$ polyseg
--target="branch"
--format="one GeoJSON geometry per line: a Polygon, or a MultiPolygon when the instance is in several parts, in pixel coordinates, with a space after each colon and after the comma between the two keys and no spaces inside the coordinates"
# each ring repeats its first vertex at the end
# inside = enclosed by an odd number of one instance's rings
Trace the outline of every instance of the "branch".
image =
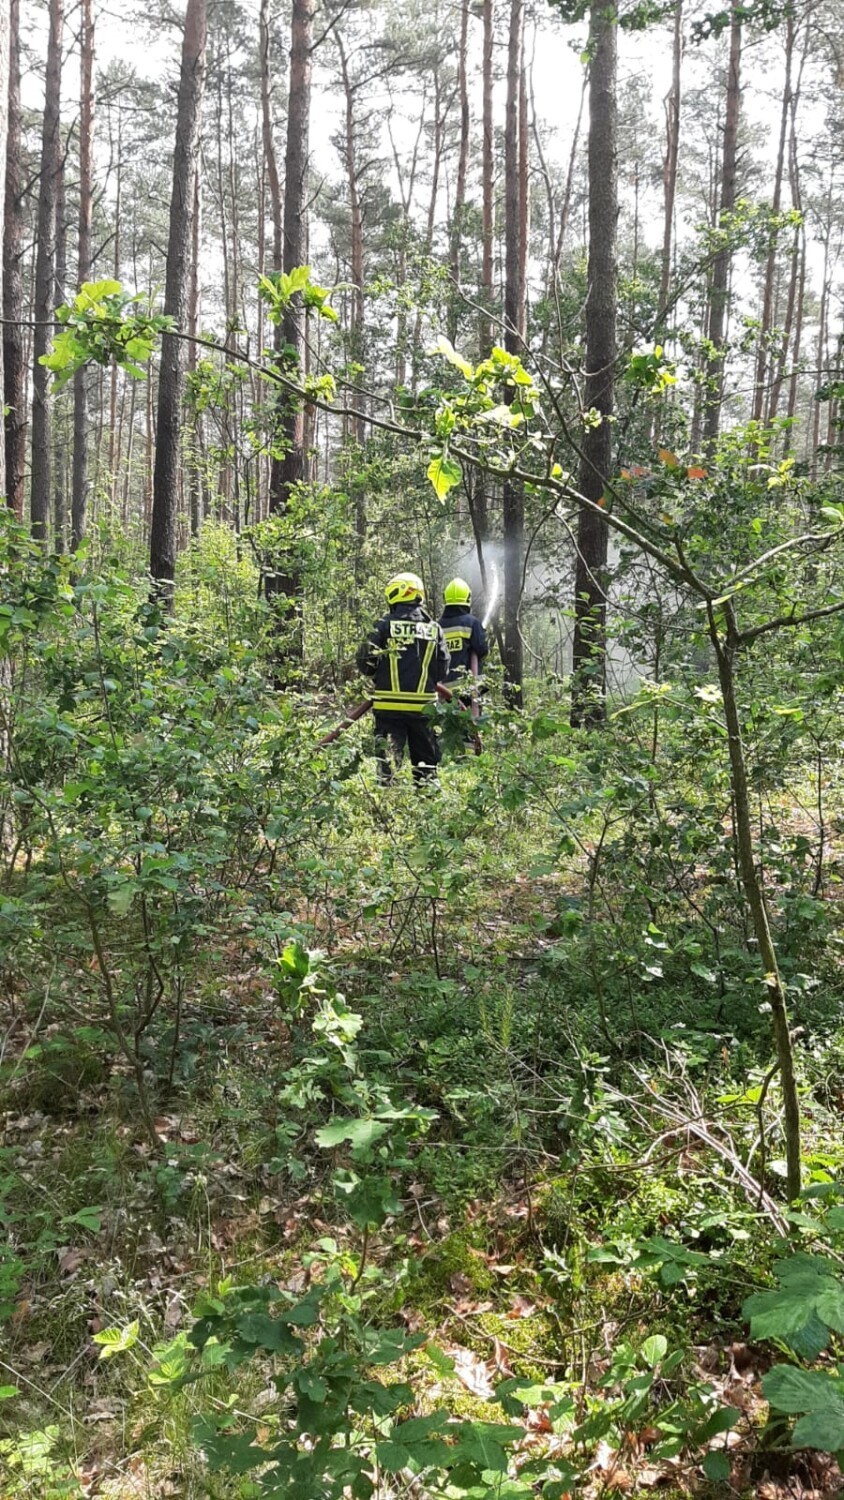
{"type": "Polygon", "coordinates": [[[762,555],[737,573],[733,575],[725,582],[723,590],[725,594],[731,593],[737,585],[748,579],[757,571],[779,555],[796,548],[816,544],[823,548],[839,531],[821,533],[807,533],[779,544],[762,555]]]}
{"type": "Polygon", "coordinates": [[[796,628],[816,620],[844,612],[844,599],[836,603],[815,609],[798,616],[793,611],[789,614],[780,616],[748,630],[740,631],[738,635],[739,644],[748,645],[764,634],[786,627],[796,628]]]}

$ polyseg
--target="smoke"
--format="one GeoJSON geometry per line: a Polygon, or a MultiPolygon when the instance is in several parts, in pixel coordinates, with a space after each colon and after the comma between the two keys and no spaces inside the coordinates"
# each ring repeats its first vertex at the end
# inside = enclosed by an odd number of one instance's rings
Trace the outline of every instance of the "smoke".
{"type": "MultiPolygon", "coordinates": [[[[574,560],[569,546],[561,545],[546,556],[536,547],[525,572],[520,614],[527,672],[542,676],[551,672],[561,679],[570,673],[573,625],[574,560]]],[[[500,615],[504,578],[504,566],[508,548],[499,540],[488,540],[483,545],[485,588],[474,540],[462,539],[452,556],[451,575],[463,577],[472,589],[474,612],[481,616],[485,630],[500,615]]],[[[611,695],[623,698],[634,690],[644,669],[622,642],[615,638],[615,622],[629,611],[629,600],[622,598],[610,603],[607,672],[611,695]]],[[[611,538],[609,561],[610,573],[619,564],[619,548],[611,538]]]]}

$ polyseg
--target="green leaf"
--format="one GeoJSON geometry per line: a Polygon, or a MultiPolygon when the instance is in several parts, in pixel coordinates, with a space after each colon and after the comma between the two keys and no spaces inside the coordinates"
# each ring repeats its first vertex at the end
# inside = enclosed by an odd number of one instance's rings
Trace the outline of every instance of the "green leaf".
{"type": "Polygon", "coordinates": [[[643,1344],[640,1351],[641,1358],[649,1368],[654,1368],[664,1357],[667,1352],[668,1345],[667,1340],[662,1334],[656,1334],[649,1337],[643,1344]]]}
{"type": "Polygon", "coordinates": [[[789,1348],[801,1359],[807,1362],[813,1362],[826,1348],[829,1342],[829,1332],[826,1325],[813,1313],[803,1328],[789,1335],[787,1342],[789,1348]]]}
{"type": "Polygon", "coordinates": [[[801,1417],[795,1425],[793,1436],[793,1444],[794,1448],[809,1447],[828,1452],[837,1452],[844,1447],[844,1402],[837,1408],[824,1408],[801,1417]]]}
{"type": "Polygon", "coordinates": [[[359,1228],[380,1227],[389,1215],[399,1213],[401,1206],[392,1183],[388,1178],[365,1178],[354,1186],[349,1194],[348,1204],[350,1217],[359,1228]]]}
{"type": "Polygon", "coordinates": [[[315,1375],[306,1368],[299,1370],[295,1378],[295,1384],[298,1390],[311,1401],[317,1404],[324,1402],[328,1393],[328,1387],[325,1381],[320,1377],[315,1375]]]}
{"type": "Polygon", "coordinates": [[[453,1376],[455,1371],[455,1364],[453,1359],[437,1346],[427,1341],[423,1347],[423,1353],[439,1374],[445,1377],[453,1376]]]}
{"type": "Polygon", "coordinates": [[[710,1451],[704,1456],[702,1467],[705,1475],[713,1483],[725,1483],[729,1480],[731,1472],[731,1466],[728,1458],[725,1453],[718,1451],[710,1451]]]}
{"type": "Polygon", "coordinates": [[[63,1226],[77,1225],[93,1233],[99,1233],[102,1223],[103,1207],[98,1205],[89,1207],[84,1207],[72,1215],[64,1216],[60,1221],[63,1226]]]}
{"type": "Polygon", "coordinates": [[[93,1342],[101,1346],[100,1360],[105,1360],[117,1354],[131,1349],[137,1341],[139,1334],[139,1321],[135,1320],[122,1329],[116,1326],[105,1329],[93,1335],[93,1342]]]}
{"type": "Polygon", "coordinates": [[[315,1137],[317,1143],[324,1148],[331,1148],[347,1140],[355,1150],[368,1147],[389,1131],[388,1123],[370,1118],[368,1119],[350,1119],[335,1121],[317,1131],[315,1137]]]}
{"type": "Polygon", "coordinates": [[[385,1441],[377,1444],[375,1451],[379,1466],[387,1473],[398,1474],[411,1463],[411,1451],[395,1441],[385,1441]]]}
{"type": "Polygon", "coordinates": [[[515,428],[523,423],[524,417],[522,412],[504,404],[500,404],[479,414],[476,419],[478,423],[492,424],[507,428],[515,428]]]}
{"type": "Polygon", "coordinates": [[[294,1354],[300,1351],[301,1343],[289,1330],[285,1323],[271,1317],[267,1313],[250,1312],[238,1317],[236,1325],[237,1333],[245,1343],[271,1351],[294,1354]]]}
{"type": "Polygon", "coordinates": [[[726,1406],[717,1409],[713,1412],[701,1427],[695,1429],[694,1438],[696,1442],[701,1443],[730,1430],[735,1426],[741,1416],[737,1408],[726,1406]]]}
{"type": "Polygon", "coordinates": [[[120,282],[110,279],[105,279],[95,283],[85,282],[73,303],[74,310],[83,311],[91,309],[108,297],[119,296],[122,291],[120,282]]]}
{"type": "Polygon", "coordinates": [[[433,458],[427,469],[427,477],[432,484],[439,500],[444,500],[452,488],[461,482],[462,470],[456,462],[443,456],[433,458]]]}
{"type": "Polygon", "coordinates": [[[821,1409],[839,1409],[844,1417],[844,1395],[841,1383],[824,1373],[804,1370],[794,1366],[782,1365],[773,1368],[762,1380],[762,1392],[768,1402],[777,1410],[792,1414],[821,1409]]]}

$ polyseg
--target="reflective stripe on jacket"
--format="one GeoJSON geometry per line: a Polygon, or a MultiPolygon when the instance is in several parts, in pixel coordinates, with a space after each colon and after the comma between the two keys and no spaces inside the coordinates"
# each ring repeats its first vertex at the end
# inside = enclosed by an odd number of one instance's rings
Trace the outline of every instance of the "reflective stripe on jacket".
{"type": "Polygon", "coordinates": [[[453,680],[470,668],[472,654],[477,655],[479,667],[489,650],[482,622],[463,605],[450,605],[445,607],[440,622],[450,655],[450,667],[449,680],[453,680]]]}
{"type": "Polygon", "coordinates": [[[435,697],[437,683],[446,680],[449,668],[449,655],[441,628],[420,606],[400,604],[393,607],[388,615],[380,619],[357,653],[357,667],[374,681],[374,710],[381,713],[407,712],[420,714],[435,697]]]}

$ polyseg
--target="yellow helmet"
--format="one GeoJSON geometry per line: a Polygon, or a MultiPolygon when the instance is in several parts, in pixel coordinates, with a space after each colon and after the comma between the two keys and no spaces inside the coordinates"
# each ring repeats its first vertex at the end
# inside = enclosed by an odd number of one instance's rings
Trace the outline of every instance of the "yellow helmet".
{"type": "Polygon", "coordinates": [[[447,584],[444,590],[444,601],[446,605],[464,604],[470,607],[472,597],[471,588],[462,578],[456,577],[447,584]]]}
{"type": "Polygon", "coordinates": [[[424,599],[424,586],[422,580],[415,574],[406,572],[394,576],[388,582],[385,588],[385,595],[390,606],[402,603],[421,603],[424,599]]]}

